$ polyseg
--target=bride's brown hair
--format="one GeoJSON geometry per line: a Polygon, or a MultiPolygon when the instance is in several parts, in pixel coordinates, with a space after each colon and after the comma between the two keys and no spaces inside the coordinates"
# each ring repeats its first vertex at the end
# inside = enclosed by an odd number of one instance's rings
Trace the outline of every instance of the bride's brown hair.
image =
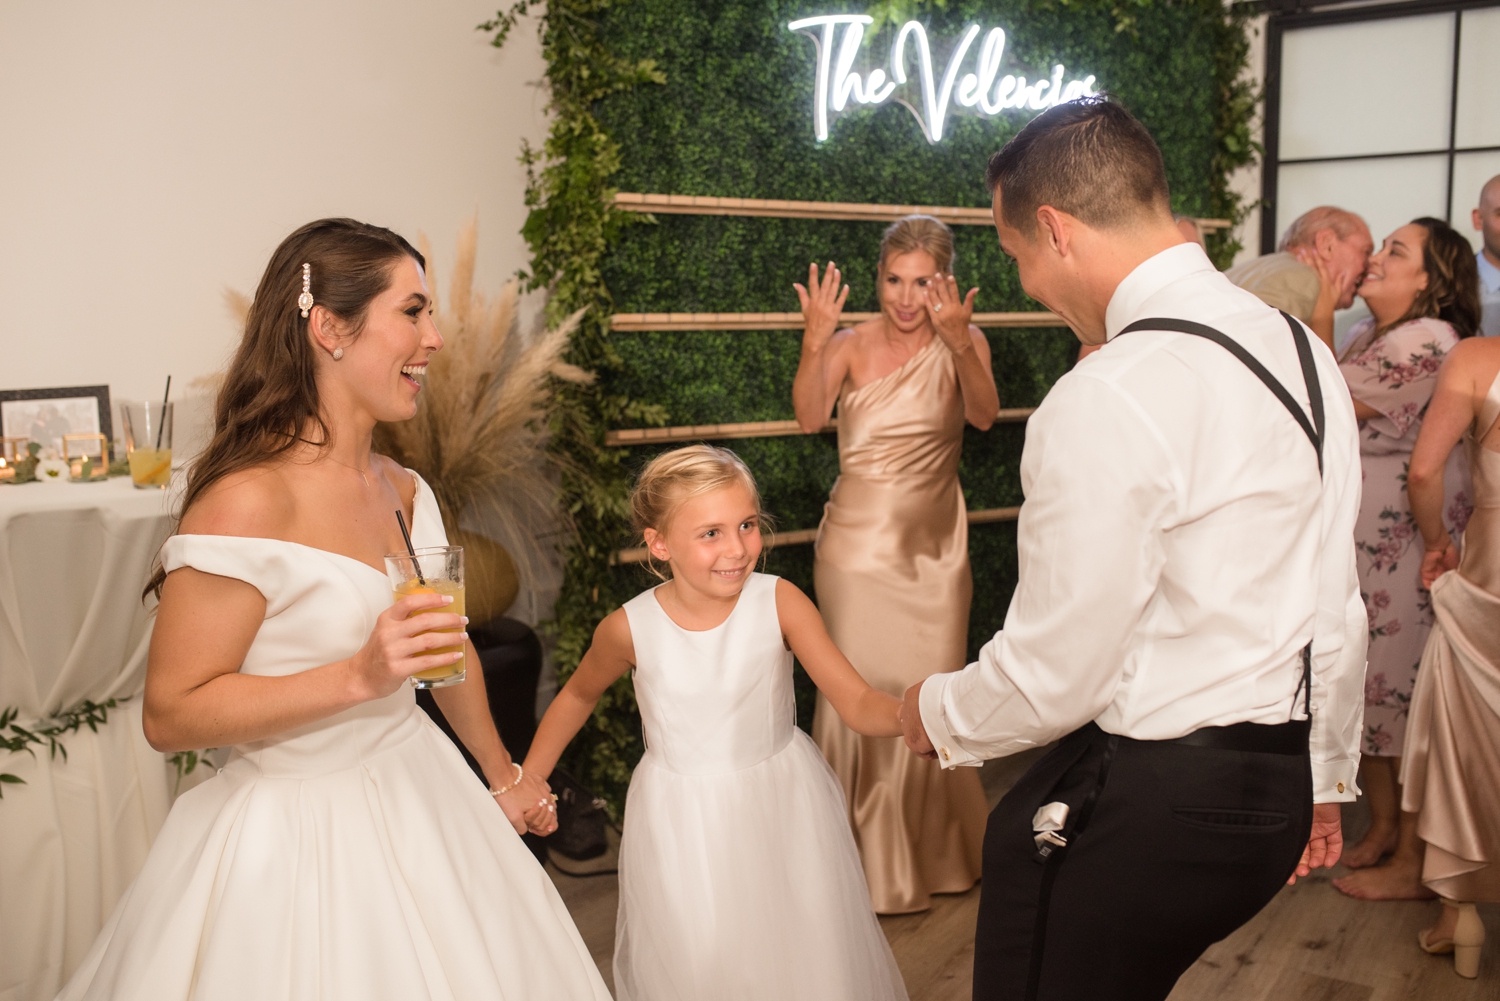
{"type": "MultiPolygon", "coordinates": [[[[401,236],[387,229],[341,217],[310,222],[286,237],[271,256],[247,315],[244,334],[227,372],[215,406],[213,434],[207,447],[191,466],[178,520],[217,480],[280,457],[300,443],[321,447],[329,440],[316,381],[314,348],[297,300],[303,289],[303,263],[310,265],[310,290],[316,306],[328,310],[357,336],[372,301],[391,286],[394,265],[408,256],[425,269],[425,258],[401,236]]],[[[159,595],[166,574],[158,563],[144,593],[159,595]]]]}

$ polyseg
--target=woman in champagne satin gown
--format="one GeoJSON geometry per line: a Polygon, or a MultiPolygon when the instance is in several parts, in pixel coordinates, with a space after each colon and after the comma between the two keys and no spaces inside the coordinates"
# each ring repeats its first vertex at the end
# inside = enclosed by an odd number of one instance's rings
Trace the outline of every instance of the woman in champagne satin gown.
{"type": "MultiPolygon", "coordinates": [[[[814,568],[817,599],[832,638],[871,686],[897,696],[932,674],[964,667],[972,583],[968,557],[966,506],[957,475],[965,421],[986,430],[999,412],[986,339],[969,322],[975,292],[961,299],[951,273],[952,239],[946,225],[918,215],[895,223],[886,231],[877,279],[883,315],[878,319],[833,332],[847,289],[839,293],[840,272],[831,264],[821,283],[813,267],[808,289],[798,286],[808,327],[794,394],[799,421],[809,430],[824,426],[838,402],[840,470],[819,531],[814,568]]],[[[904,914],[929,908],[931,893],[965,892],[979,879],[987,805],[975,769],[948,770],[910,753],[899,738],[864,737],[850,731],[820,696],[812,733],[843,787],[875,911],[904,914]]]]}
{"type": "Polygon", "coordinates": [[[1423,655],[1410,710],[1401,776],[1404,812],[1420,815],[1416,829],[1425,846],[1421,877],[1423,884],[1444,899],[1443,920],[1418,938],[1423,948],[1434,953],[1455,952],[1456,967],[1463,976],[1476,977],[1484,930],[1473,903],[1500,902],[1500,704],[1500,339],[1472,338],[1450,352],[1411,463],[1408,489],[1427,552],[1422,565],[1423,583],[1430,587],[1435,620],[1423,655]],[[1468,456],[1474,494],[1474,509],[1464,533],[1461,559],[1440,518],[1445,498],[1440,467],[1461,436],[1468,456]]]}

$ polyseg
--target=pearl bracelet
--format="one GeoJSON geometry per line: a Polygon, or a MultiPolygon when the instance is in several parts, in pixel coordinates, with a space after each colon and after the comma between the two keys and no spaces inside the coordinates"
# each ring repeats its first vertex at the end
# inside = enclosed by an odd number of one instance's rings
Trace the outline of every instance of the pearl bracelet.
{"type": "Polygon", "coordinates": [[[515,769],[515,778],[511,783],[499,789],[491,788],[488,790],[491,795],[496,796],[505,794],[513,790],[520,784],[524,777],[524,772],[520,763],[513,761],[512,764],[515,769]]]}

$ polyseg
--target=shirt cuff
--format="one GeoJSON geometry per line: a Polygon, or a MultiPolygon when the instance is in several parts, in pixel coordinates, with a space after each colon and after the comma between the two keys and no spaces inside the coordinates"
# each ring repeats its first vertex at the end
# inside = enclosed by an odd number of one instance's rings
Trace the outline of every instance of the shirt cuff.
{"type": "Polygon", "coordinates": [[[946,770],[960,765],[977,767],[982,763],[982,759],[961,749],[948,728],[943,715],[942,702],[947,685],[958,673],[940,673],[927,677],[919,691],[919,705],[922,724],[937,753],[940,766],[946,770]]]}
{"type": "Polygon", "coordinates": [[[1313,800],[1315,804],[1353,802],[1360,793],[1356,780],[1358,760],[1338,759],[1324,762],[1314,760],[1312,764],[1313,782],[1313,800]]]}

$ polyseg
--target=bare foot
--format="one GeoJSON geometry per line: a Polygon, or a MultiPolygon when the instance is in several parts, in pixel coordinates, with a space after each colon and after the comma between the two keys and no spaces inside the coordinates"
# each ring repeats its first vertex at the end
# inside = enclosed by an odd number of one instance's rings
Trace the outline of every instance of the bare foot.
{"type": "Polygon", "coordinates": [[[1351,869],[1363,869],[1379,864],[1383,858],[1395,851],[1398,843],[1398,830],[1393,826],[1385,829],[1372,827],[1361,841],[1344,852],[1340,860],[1342,864],[1351,869]]]}
{"type": "Polygon", "coordinates": [[[1333,880],[1334,886],[1346,895],[1366,900],[1431,899],[1437,895],[1421,883],[1421,858],[1411,861],[1395,859],[1385,865],[1366,869],[1348,876],[1333,880]]]}

